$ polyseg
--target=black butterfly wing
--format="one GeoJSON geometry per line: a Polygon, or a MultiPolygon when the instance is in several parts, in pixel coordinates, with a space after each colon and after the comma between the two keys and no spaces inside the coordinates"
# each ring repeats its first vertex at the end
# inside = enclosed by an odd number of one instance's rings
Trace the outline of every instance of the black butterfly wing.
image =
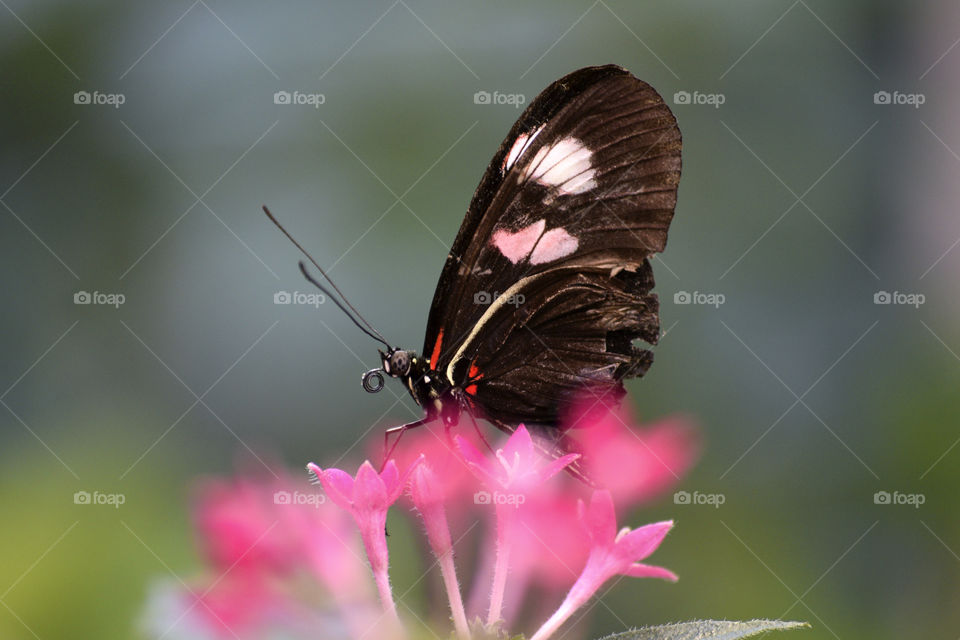
{"type": "Polygon", "coordinates": [[[602,392],[622,393],[622,378],[644,373],[653,359],[649,351],[633,346],[635,338],[655,344],[659,331],[658,309],[648,257],[664,248],[679,181],[681,137],[672,113],[654,89],[617,66],[583,68],[553,83],[525,110],[496,154],[478,188],[442,272],[429,317],[424,349],[433,367],[470,395],[486,417],[507,426],[523,422],[553,425],[567,400],[586,384],[602,392]]]}

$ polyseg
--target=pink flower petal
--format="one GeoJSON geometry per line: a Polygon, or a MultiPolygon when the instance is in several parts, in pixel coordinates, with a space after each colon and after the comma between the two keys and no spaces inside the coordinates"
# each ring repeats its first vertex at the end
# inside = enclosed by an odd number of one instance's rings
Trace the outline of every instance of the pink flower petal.
{"type": "Polygon", "coordinates": [[[570,586],[571,570],[584,566],[590,546],[590,540],[578,521],[578,499],[569,491],[569,487],[556,483],[548,485],[542,490],[533,492],[520,511],[521,526],[516,527],[516,539],[513,556],[515,563],[511,570],[511,583],[523,584],[522,579],[527,575],[549,593],[566,590],[570,586]]]}
{"type": "Polygon", "coordinates": [[[396,462],[392,459],[387,461],[379,475],[388,494],[392,494],[400,484],[400,474],[396,462]]]}
{"type": "Polygon", "coordinates": [[[490,461],[475,447],[469,442],[460,436],[456,436],[455,441],[456,445],[464,459],[476,476],[480,475],[481,479],[492,480],[496,480],[492,470],[490,461]]]}
{"type": "Polygon", "coordinates": [[[443,504],[445,497],[442,483],[430,467],[426,464],[420,464],[413,471],[411,485],[411,495],[415,505],[427,507],[443,504]]]}
{"type": "Polygon", "coordinates": [[[520,460],[529,463],[535,460],[536,456],[532,439],[524,424],[520,424],[514,432],[508,439],[503,449],[504,455],[508,461],[513,462],[515,456],[519,455],[520,460]]]}
{"type": "MultiPolygon", "coordinates": [[[[357,507],[362,505],[370,508],[385,509],[389,507],[387,489],[383,480],[369,461],[365,461],[360,467],[357,474],[354,487],[354,506],[357,507]]],[[[394,464],[394,472],[397,469],[394,464]]]]}
{"type": "Polygon", "coordinates": [[[569,454],[542,466],[542,459],[535,450],[532,438],[525,426],[521,424],[509,437],[503,449],[498,450],[493,459],[486,457],[470,443],[457,436],[456,443],[462,457],[476,477],[489,484],[494,485],[516,492],[526,492],[538,486],[575,460],[580,454],[569,454]]]}
{"type": "Polygon", "coordinates": [[[664,568],[656,566],[634,563],[621,573],[626,576],[642,578],[659,578],[675,582],[678,580],[678,576],[672,572],[664,568]]]}
{"type": "Polygon", "coordinates": [[[555,475],[576,460],[581,457],[580,454],[568,454],[552,461],[538,471],[539,480],[544,481],[555,475]]]}
{"type": "MultiPolygon", "coordinates": [[[[410,477],[414,470],[418,468],[425,460],[425,456],[421,453],[414,461],[411,465],[407,467],[401,476],[397,480],[393,488],[389,490],[389,500],[391,504],[396,501],[403,492],[410,477]]],[[[393,466],[396,470],[396,465],[392,459],[387,463],[387,467],[393,466]]]]}
{"type": "Polygon", "coordinates": [[[444,492],[442,486],[442,480],[425,464],[420,464],[412,471],[411,496],[423,520],[428,536],[428,540],[438,558],[451,549],[451,541],[449,529],[444,509],[444,492]]]}
{"type": "Polygon", "coordinates": [[[661,543],[674,524],[671,520],[650,524],[631,531],[617,540],[615,544],[616,553],[622,557],[626,557],[633,561],[640,560],[649,556],[661,543]]]}
{"type": "MultiPolygon", "coordinates": [[[[435,433],[428,427],[407,432],[394,452],[393,458],[396,462],[399,469],[409,468],[420,456],[424,457],[434,475],[440,479],[437,484],[443,491],[447,516],[454,530],[461,530],[460,524],[467,519],[472,523],[476,515],[473,495],[477,490],[477,478],[473,469],[468,465],[453,439],[442,434],[435,433]]],[[[479,447],[481,442],[475,430],[462,430],[461,436],[465,437],[479,447]]],[[[375,455],[382,455],[382,442],[378,442],[370,451],[375,455]]]]}
{"type": "Polygon", "coordinates": [[[699,439],[693,421],[682,417],[671,417],[642,428],[632,414],[628,403],[619,404],[611,397],[597,399],[589,392],[573,403],[573,407],[562,419],[568,437],[577,442],[577,449],[584,454],[582,464],[587,475],[598,486],[610,490],[617,505],[629,508],[638,503],[655,498],[669,490],[694,463],[699,453],[699,439]]]}
{"type": "Polygon", "coordinates": [[[616,533],[616,520],[612,497],[609,491],[603,490],[593,491],[589,507],[585,509],[583,523],[594,545],[607,544],[612,546],[616,533]]]}
{"type": "Polygon", "coordinates": [[[239,478],[231,482],[221,481],[208,481],[198,488],[194,503],[193,516],[202,550],[208,561],[220,571],[230,567],[242,572],[248,570],[254,573],[283,572],[295,566],[294,553],[291,552],[286,533],[271,526],[277,519],[276,499],[268,486],[263,486],[244,478],[239,478]]]}
{"type": "Polygon", "coordinates": [[[311,469],[317,476],[327,494],[333,502],[342,508],[349,510],[353,504],[355,489],[355,483],[353,478],[348,474],[338,469],[333,469],[323,470],[318,472],[319,468],[314,465],[315,469],[311,469]]]}

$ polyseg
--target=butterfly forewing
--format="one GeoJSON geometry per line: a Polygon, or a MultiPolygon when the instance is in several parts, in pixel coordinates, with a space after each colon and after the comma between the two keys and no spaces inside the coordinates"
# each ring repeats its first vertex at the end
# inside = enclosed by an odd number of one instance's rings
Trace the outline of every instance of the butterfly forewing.
{"type": "Polygon", "coordinates": [[[424,349],[432,367],[466,392],[480,412],[503,428],[523,422],[555,426],[565,403],[586,385],[600,392],[622,393],[622,378],[643,374],[653,358],[649,351],[633,346],[636,339],[655,344],[659,331],[658,307],[648,257],[664,248],[679,181],[681,137],[673,115],[654,89],[617,66],[581,69],[551,84],[523,113],[493,159],[478,188],[442,272],[429,317],[424,349]]]}

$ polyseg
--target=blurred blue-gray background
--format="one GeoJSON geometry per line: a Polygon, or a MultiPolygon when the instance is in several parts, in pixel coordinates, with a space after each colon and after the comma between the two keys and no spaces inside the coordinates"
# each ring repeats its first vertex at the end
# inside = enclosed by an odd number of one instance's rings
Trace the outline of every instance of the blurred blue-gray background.
{"type": "Polygon", "coordinates": [[[960,625],[960,448],[958,444],[960,202],[960,7],[941,2],[788,0],[773,2],[485,2],[241,3],[207,0],[148,3],[2,0],[0,10],[0,236],[3,355],[0,359],[0,536],[0,636],[7,638],[130,638],[152,578],[197,571],[186,503],[192,478],[232,471],[238,456],[269,467],[335,460],[363,434],[417,415],[400,388],[370,397],[359,388],[359,373],[377,364],[376,347],[331,305],[274,305],[276,292],[311,292],[297,273],[295,251],[259,211],[267,203],[325,266],[357,307],[394,342],[418,349],[436,279],[479,176],[520,110],[509,104],[476,104],[476,91],[532,97],[554,79],[581,66],[616,62],[656,87],[676,112],[684,137],[684,173],[668,250],[655,263],[665,334],[648,377],[630,384],[631,401],[645,420],[682,412],[697,416],[706,443],[702,460],[680,489],[725,495],[723,507],[676,505],[669,496],[633,517],[634,523],[672,516],[679,524],[656,560],[681,574],[676,586],[624,581],[608,592],[591,625],[597,635],[630,625],[699,618],[781,617],[809,620],[808,638],[954,638],[960,625]],[[73,504],[75,491],[123,492],[119,509],[73,504]],[[877,491],[922,496],[923,505],[876,504],[877,491]]]}

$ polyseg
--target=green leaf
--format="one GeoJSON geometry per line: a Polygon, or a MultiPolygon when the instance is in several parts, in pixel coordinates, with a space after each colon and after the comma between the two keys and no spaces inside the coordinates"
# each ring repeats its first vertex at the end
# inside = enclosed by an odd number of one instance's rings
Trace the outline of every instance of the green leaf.
{"type": "Polygon", "coordinates": [[[600,640],[732,640],[743,638],[770,631],[809,628],[809,624],[800,622],[771,620],[731,621],[723,621],[703,620],[640,628],[607,636],[600,640]]]}

